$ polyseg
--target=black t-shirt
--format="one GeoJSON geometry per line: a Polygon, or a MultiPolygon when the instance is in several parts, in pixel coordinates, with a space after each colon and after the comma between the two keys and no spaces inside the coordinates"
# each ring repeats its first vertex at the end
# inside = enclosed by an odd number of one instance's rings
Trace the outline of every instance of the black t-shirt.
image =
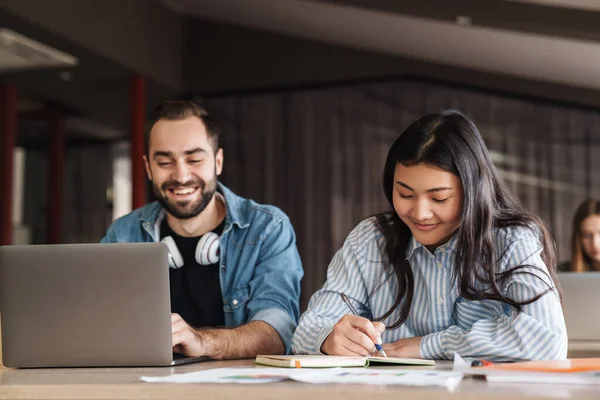
{"type": "MultiPolygon", "coordinates": [[[[170,284],[171,312],[177,313],[191,326],[197,328],[223,326],[224,322],[223,304],[219,274],[219,264],[205,265],[198,264],[195,259],[195,253],[197,245],[201,237],[183,237],[176,234],[169,226],[165,218],[161,225],[161,239],[170,235],[174,240],[181,254],[184,261],[183,267],[177,269],[169,268],[170,284]]],[[[224,222],[212,231],[220,235],[224,227],[224,222]]]]}

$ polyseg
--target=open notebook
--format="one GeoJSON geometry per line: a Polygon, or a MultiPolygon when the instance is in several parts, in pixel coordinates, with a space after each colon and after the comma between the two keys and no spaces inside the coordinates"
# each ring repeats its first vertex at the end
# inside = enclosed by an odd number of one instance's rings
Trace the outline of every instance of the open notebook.
{"type": "Polygon", "coordinates": [[[350,357],[336,356],[314,355],[291,355],[287,356],[269,355],[257,355],[255,362],[257,364],[275,367],[294,368],[320,368],[343,367],[367,367],[371,365],[385,366],[386,365],[410,365],[431,366],[435,365],[435,361],[430,360],[407,358],[397,358],[391,357],[387,358],[379,357],[350,357]]]}

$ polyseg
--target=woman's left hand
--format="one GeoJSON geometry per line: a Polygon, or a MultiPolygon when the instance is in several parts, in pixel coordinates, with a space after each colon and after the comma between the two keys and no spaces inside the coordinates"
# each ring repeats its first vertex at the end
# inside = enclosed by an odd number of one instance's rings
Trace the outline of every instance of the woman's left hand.
{"type": "Polygon", "coordinates": [[[415,358],[422,358],[420,351],[420,342],[423,337],[415,337],[411,338],[399,339],[397,342],[384,344],[382,346],[388,357],[415,358]]]}

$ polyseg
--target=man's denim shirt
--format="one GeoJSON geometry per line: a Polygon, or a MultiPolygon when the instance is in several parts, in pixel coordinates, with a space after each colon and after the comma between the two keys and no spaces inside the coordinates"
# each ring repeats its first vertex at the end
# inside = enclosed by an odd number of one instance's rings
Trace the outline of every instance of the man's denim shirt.
{"type": "MultiPolygon", "coordinates": [[[[296,245],[295,233],[288,218],[284,212],[274,206],[262,205],[250,200],[239,197],[219,183],[218,189],[225,199],[227,211],[224,228],[220,238],[220,280],[226,326],[232,328],[254,321],[265,321],[279,333],[288,354],[299,316],[300,281],[303,275],[300,257],[296,245]]],[[[155,242],[160,240],[160,224],[166,212],[156,201],[114,221],[101,242],[105,243],[128,242],[155,242]]]]}

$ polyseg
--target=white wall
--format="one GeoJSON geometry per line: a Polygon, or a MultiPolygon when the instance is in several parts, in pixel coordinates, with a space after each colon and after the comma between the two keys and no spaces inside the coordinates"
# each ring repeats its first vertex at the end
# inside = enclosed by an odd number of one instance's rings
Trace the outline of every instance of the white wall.
{"type": "Polygon", "coordinates": [[[20,147],[15,147],[13,158],[13,187],[12,210],[13,240],[13,244],[30,244],[30,229],[23,224],[24,194],[25,180],[25,166],[26,154],[24,149],[20,147]]]}
{"type": "Polygon", "coordinates": [[[128,142],[120,142],[113,147],[113,186],[112,190],[113,210],[113,220],[114,220],[132,211],[131,163],[130,154],[130,146],[128,142]]]}

